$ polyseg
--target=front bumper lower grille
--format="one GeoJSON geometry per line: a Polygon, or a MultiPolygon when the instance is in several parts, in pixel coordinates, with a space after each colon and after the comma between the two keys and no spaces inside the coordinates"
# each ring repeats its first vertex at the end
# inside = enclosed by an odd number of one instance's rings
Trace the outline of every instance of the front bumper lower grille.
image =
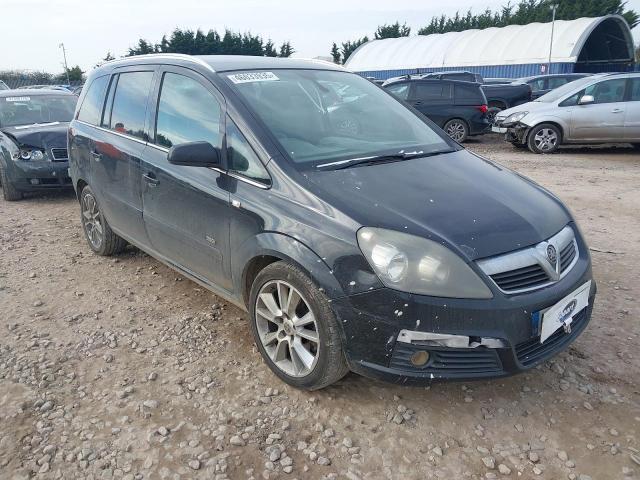
{"type": "Polygon", "coordinates": [[[396,342],[389,367],[397,371],[416,372],[427,375],[432,374],[436,378],[443,376],[453,378],[457,376],[465,377],[499,375],[503,370],[501,362],[495,349],[483,348],[460,349],[452,348],[437,348],[415,344],[410,344],[402,342],[396,342]],[[412,364],[410,359],[413,354],[422,350],[427,350],[430,355],[429,361],[423,366],[419,367],[412,364]]]}

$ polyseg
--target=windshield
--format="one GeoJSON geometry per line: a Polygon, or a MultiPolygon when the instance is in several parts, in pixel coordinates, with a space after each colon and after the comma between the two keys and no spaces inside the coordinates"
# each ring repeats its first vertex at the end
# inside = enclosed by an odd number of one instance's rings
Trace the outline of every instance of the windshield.
{"type": "Polygon", "coordinates": [[[452,144],[401,103],[373,83],[357,75],[345,72],[314,70],[274,70],[263,71],[231,72],[225,76],[275,136],[294,163],[306,167],[310,167],[335,161],[390,154],[397,154],[408,151],[426,154],[454,150],[452,144]]]}
{"type": "Polygon", "coordinates": [[[72,119],[78,97],[71,95],[22,95],[16,96],[0,97],[0,127],[27,125],[40,123],[63,122],[68,122],[72,119]]]}
{"type": "Polygon", "coordinates": [[[589,76],[572,81],[561,86],[534,100],[536,102],[542,102],[547,103],[554,102],[562,98],[566,95],[570,94],[576,91],[592,82],[599,77],[596,76],[589,76]]]}

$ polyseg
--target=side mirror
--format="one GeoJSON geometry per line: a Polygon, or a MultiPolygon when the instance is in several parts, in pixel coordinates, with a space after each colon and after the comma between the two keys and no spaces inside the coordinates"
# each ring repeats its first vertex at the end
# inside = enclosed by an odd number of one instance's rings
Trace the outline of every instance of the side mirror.
{"type": "Polygon", "coordinates": [[[580,105],[586,105],[594,103],[595,101],[594,97],[591,95],[583,95],[580,99],[578,103],[580,105]]]}
{"type": "Polygon", "coordinates": [[[205,141],[200,141],[196,142],[190,142],[176,145],[170,148],[168,155],[168,160],[171,164],[183,166],[206,167],[222,167],[221,160],[220,150],[209,143],[205,141]]]}

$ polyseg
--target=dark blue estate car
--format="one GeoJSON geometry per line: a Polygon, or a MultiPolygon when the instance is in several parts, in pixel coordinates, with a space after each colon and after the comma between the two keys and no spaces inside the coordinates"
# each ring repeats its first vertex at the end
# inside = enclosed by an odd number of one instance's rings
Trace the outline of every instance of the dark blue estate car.
{"type": "Polygon", "coordinates": [[[0,91],[0,181],[2,185],[4,199],[10,201],[22,199],[24,192],[52,189],[71,188],[71,181],[68,175],[67,134],[68,122],[72,119],[78,97],[68,92],[53,90],[6,90],[0,91]]]}
{"type": "Polygon", "coordinates": [[[551,193],[499,165],[466,151],[425,117],[365,79],[331,64],[290,59],[253,57],[150,55],[109,62],[90,73],[69,129],[70,172],[81,206],[81,221],[90,248],[99,255],[113,255],[131,243],[247,311],[256,343],[268,366],[284,381],[299,388],[317,389],[337,381],[349,371],[402,383],[428,383],[433,380],[497,377],[528,369],[564,349],[588,325],[595,294],[588,248],[568,209],[551,193]]]}

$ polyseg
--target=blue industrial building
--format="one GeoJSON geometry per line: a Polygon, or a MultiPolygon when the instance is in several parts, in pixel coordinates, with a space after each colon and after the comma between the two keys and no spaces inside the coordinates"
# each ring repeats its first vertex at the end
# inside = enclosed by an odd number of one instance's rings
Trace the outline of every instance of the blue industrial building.
{"type": "Polygon", "coordinates": [[[552,42],[552,23],[535,23],[440,34],[422,35],[370,41],[362,45],[352,53],[345,65],[350,70],[365,76],[383,79],[401,75],[448,70],[465,70],[479,73],[485,77],[498,77],[515,78],[540,74],[548,70],[552,73],[626,71],[634,69],[634,47],[631,31],[625,19],[617,14],[594,18],[581,18],[569,21],[554,21],[552,42]]]}

